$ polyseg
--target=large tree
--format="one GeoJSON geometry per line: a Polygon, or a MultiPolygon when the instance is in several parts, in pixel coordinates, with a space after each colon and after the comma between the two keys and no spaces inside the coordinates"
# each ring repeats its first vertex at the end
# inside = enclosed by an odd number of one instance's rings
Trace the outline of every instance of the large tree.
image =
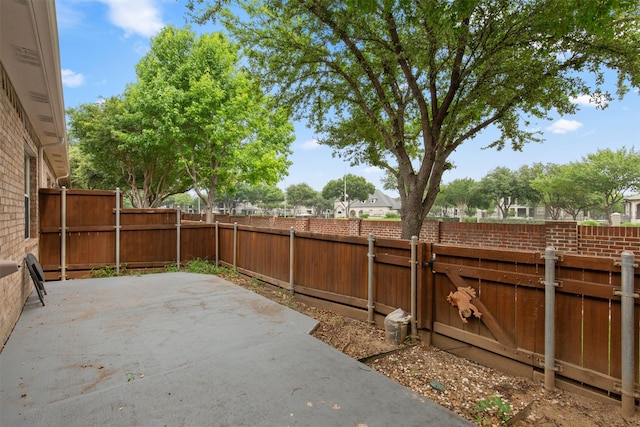
{"type": "Polygon", "coordinates": [[[77,189],[97,189],[106,188],[113,189],[114,185],[105,184],[105,174],[99,169],[95,167],[88,152],[82,150],[77,143],[69,145],[69,159],[71,174],[71,187],[77,189]]]}
{"type": "Polygon", "coordinates": [[[171,140],[167,140],[150,125],[154,118],[140,109],[140,94],[136,85],[130,85],[123,96],[107,98],[98,103],[81,105],[68,110],[69,120],[69,132],[71,137],[86,157],[84,164],[78,166],[84,168],[82,183],[93,189],[113,189],[120,186],[135,207],[156,207],[169,195],[186,191],[189,187],[184,171],[177,162],[176,152],[171,145],[171,140]]]}
{"type": "Polygon", "coordinates": [[[354,164],[365,163],[386,169],[396,176],[402,205],[403,239],[417,234],[437,195],[444,170],[451,166],[449,158],[454,151],[492,125],[499,130],[499,138],[487,145],[500,149],[508,145],[517,150],[540,136],[528,125],[531,119],[547,119],[550,112],[564,114],[576,112],[574,97],[587,94],[604,103],[611,97],[602,87],[605,71],[613,68],[618,74],[618,92],[621,96],[627,89],[625,84],[640,87],[640,40],[639,3],[634,0],[564,0],[491,0],[359,1],[303,0],[295,1],[265,0],[237,1],[245,12],[234,17],[226,0],[189,0],[191,11],[204,2],[211,6],[195,12],[200,20],[220,17],[247,52],[253,70],[259,73],[264,84],[276,91],[283,102],[296,107],[299,117],[307,117],[324,142],[354,164]]]}
{"type": "Polygon", "coordinates": [[[233,193],[238,183],[256,184],[260,182],[275,184],[284,176],[290,163],[287,159],[293,139],[293,127],[289,120],[289,109],[275,107],[271,98],[263,93],[259,86],[241,66],[236,46],[219,33],[197,36],[188,29],[180,29],[168,26],[152,39],[150,52],[137,64],[138,85],[145,101],[142,110],[151,112],[155,128],[171,142],[181,164],[190,176],[193,188],[206,205],[207,218],[209,222],[218,192],[233,193]]]}
{"type": "Polygon", "coordinates": [[[369,182],[363,177],[352,174],[347,174],[341,179],[331,180],[323,187],[322,194],[323,198],[333,201],[337,200],[341,201],[345,210],[345,215],[350,217],[350,207],[353,202],[359,200],[364,201],[375,192],[375,185],[369,182]]]}

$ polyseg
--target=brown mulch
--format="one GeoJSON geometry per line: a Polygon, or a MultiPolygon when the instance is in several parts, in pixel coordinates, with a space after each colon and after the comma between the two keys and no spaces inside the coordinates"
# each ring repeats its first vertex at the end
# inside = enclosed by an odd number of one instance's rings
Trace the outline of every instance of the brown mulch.
{"type": "Polygon", "coordinates": [[[399,346],[386,342],[384,330],[373,325],[346,317],[331,311],[303,303],[284,291],[257,281],[238,276],[227,279],[263,296],[316,319],[319,323],[313,334],[317,338],[346,354],[365,363],[373,369],[445,407],[480,426],[534,426],[551,427],[640,426],[640,414],[628,420],[621,416],[619,403],[608,403],[560,390],[549,392],[540,384],[526,378],[511,376],[418,341],[399,346]]]}

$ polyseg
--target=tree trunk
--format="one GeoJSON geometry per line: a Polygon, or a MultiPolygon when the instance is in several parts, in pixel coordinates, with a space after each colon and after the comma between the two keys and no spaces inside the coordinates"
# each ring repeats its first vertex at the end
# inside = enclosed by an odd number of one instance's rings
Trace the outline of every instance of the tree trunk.
{"type": "Polygon", "coordinates": [[[442,156],[437,162],[424,162],[419,172],[415,175],[409,161],[399,161],[398,189],[401,197],[401,208],[402,226],[401,239],[410,239],[414,236],[419,238],[421,229],[426,216],[434,204],[436,197],[440,190],[440,184],[446,163],[446,157],[442,156]]]}
{"type": "Polygon", "coordinates": [[[403,198],[401,194],[401,198],[402,207],[401,208],[402,226],[401,239],[409,239],[413,236],[419,237],[425,215],[424,209],[422,203],[422,191],[409,191],[403,198]]]}

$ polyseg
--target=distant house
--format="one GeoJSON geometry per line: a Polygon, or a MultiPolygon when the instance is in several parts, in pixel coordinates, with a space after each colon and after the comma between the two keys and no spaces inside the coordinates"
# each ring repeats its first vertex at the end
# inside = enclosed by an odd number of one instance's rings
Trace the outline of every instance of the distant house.
{"type": "MultiPolygon", "coordinates": [[[[361,200],[353,201],[349,207],[349,217],[353,218],[358,217],[367,216],[371,218],[384,218],[389,213],[400,214],[401,203],[398,199],[394,199],[377,189],[365,200],[361,200]]],[[[336,218],[346,217],[347,203],[337,199],[334,203],[334,214],[336,218]]]]}
{"type": "Polygon", "coordinates": [[[640,223],[640,194],[630,196],[624,199],[625,217],[632,223],[640,223]]]}
{"type": "MultiPolygon", "coordinates": [[[[0,259],[21,263],[28,252],[38,256],[39,222],[40,214],[38,188],[69,185],[69,167],[56,16],[54,1],[31,0],[7,1],[0,0],[0,225],[0,259]]],[[[34,288],[24,267],[20,272],[15,272],[0,278],[0,344],[4,344],[18,319],[25,303],[34,288]]]]}

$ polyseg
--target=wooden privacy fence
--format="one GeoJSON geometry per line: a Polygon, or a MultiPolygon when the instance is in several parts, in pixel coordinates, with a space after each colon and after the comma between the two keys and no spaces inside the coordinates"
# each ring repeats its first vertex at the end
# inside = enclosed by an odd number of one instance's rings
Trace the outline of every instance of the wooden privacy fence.
{"type": "Polygon", "coordinates": [[[538,369],[545,367],[545,333],[550,326],[553,340],[550,346],[553,350],[551,368],[561,377],[582,385],[604,390],[611,395],[624,395],[621,382],[622,368],[622,349],[625,344],[629,345],[636,360],[631,362],[634,386],[626,392],[637,398],[639,377],[638,360],[638,347],[640,308],[637,299],[637,291],[640,287],[640,275],[632,271],[629,277],[636,294],[626,296],[635,301],[632,305],[632,333],[623,339],[621,315],[621,292],[622,274],[619,260],[616,259],[558,254],[552,267],[555,282],[550,284],[555,294],[555,304],[550,322],[545,322],[546,297],[545,268],[546,258],[539,252],[520,252],[433,245],[434,301],[433,342],[446,348],[446,337],[496,353],[538,369]],[[473,301],[482,314],[482,319],[471,318],[464,324],[456,311],[442,302],[450,292],[469,286],[476,290],[478,296],[473,301]]]}
{"type": "Polygon", "coordinates": [[[145,268],[162,267],[179,262],[180,258],[191,259],[214,259],[214,231],[211,226],[180,224],[180,212],[173,209],[120,209],[121,196],[111,191],[40,189],[40,259],[47,280],[87,277],[93,269],[105,268],[145,268]]]}
{"type": "MultiPolygon", "coordinates": [[[[637,296],[640,285],[640,275],[633,259],[629,268],[623,269],[619,258],[580,256],[565,252],[552,255],[538,252],[456,246],[404,240],[332,235],[220,223],[180,222],[180,212],[172,209],[120,209],[120,198],[112,192],[40,190],[41,209],[40,258],[48,280],[89,276],[91,269],[103,267],[150,268],[182,263],[192,259],[206,259],[296,293],[367,311],[369,320],[375,315],[385,315],[399,307],[413,312],[412,328],[428,331],[432,343],[443,348],[481,349],[530,367],[532,375],[544,375],[545,385],[554,384],[557,378],[623,399],[635,410],[640,374],[638,363],[640,307],[637,296]],[[448,302],[448,295],[469,287],[476,296],[469,299],[481,317],[461,316],[459,309],[448,302]],[[622,290],[626,278],[630,284],[628,290],[622,290]]],[[[473,358],[475,352],[469,351],[464,355],[473,358]]]]}

